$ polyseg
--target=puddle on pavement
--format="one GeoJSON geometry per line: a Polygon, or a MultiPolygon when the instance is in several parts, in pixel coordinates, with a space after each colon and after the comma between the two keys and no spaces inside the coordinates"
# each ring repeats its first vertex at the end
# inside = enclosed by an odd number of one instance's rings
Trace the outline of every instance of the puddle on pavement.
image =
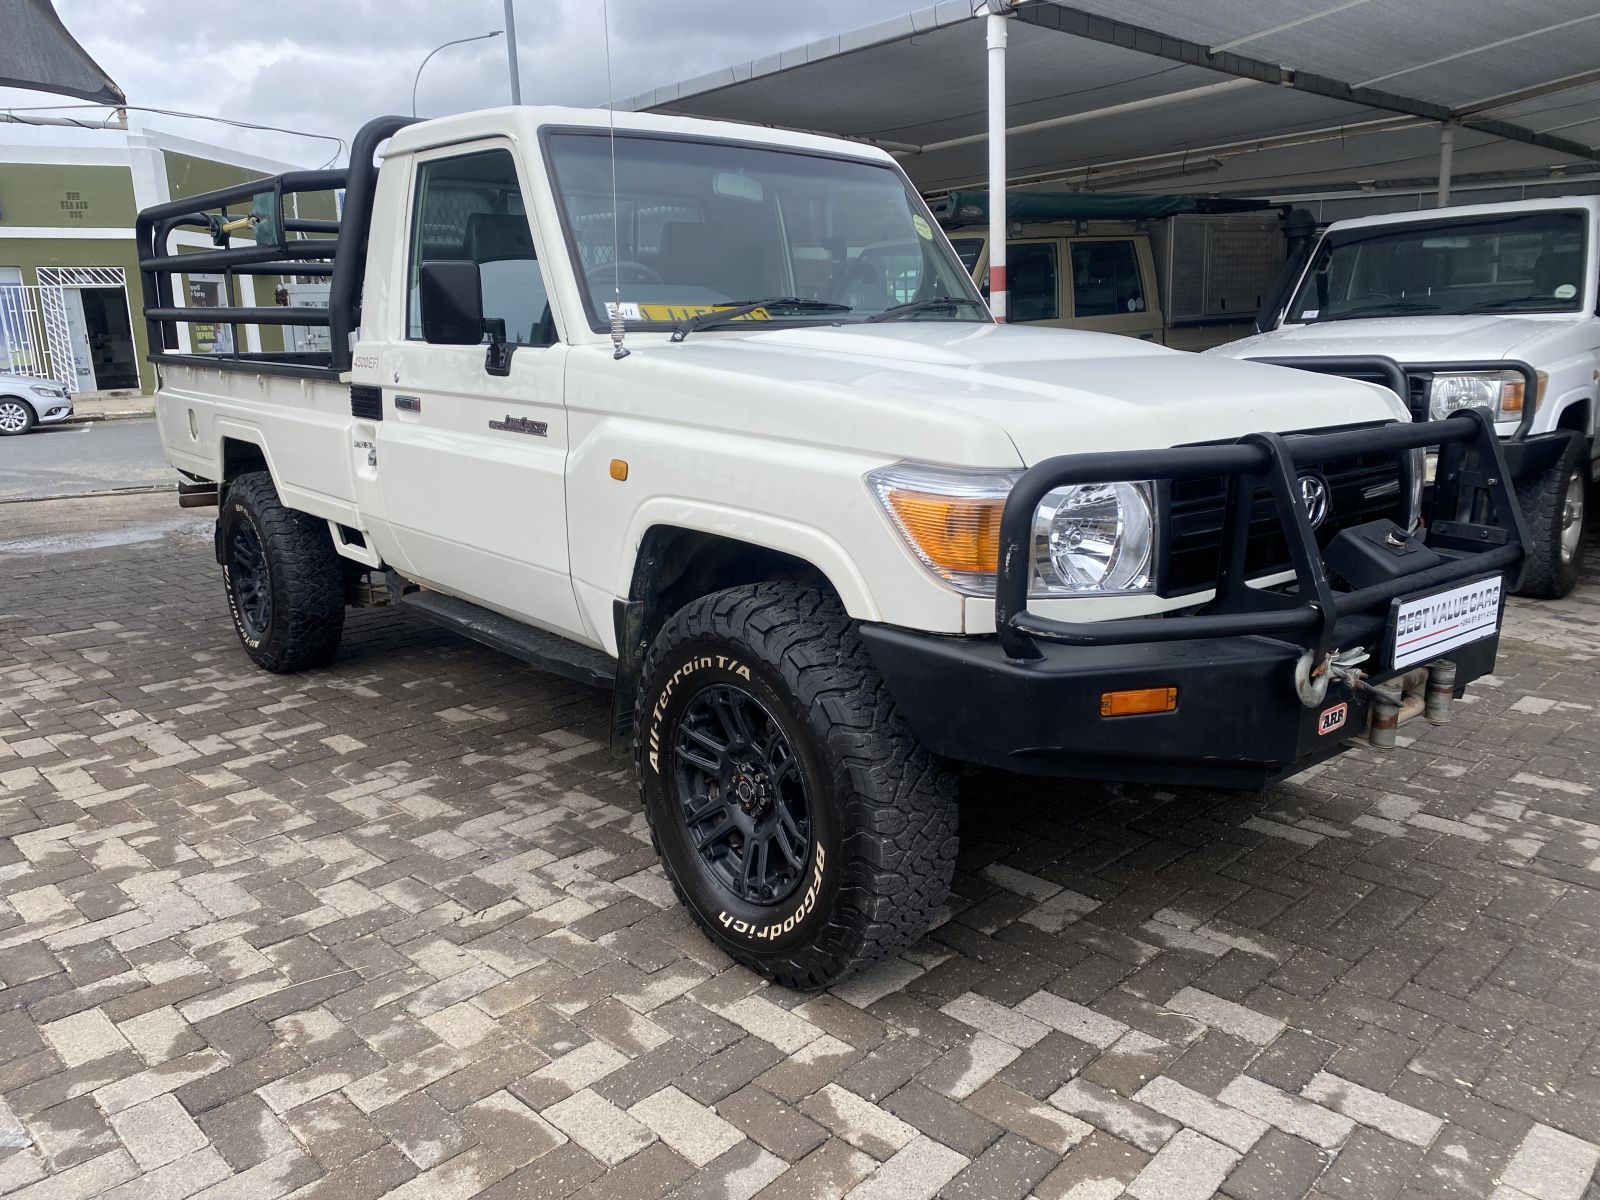
{"type": "Polygon", "coordinates": [[[186,515],[128,525],[118,529],[70,531],[8,539],[0,538],[0,555],[40,555],[69,553],[155,542],[175,532],[210,540],[212,528],[186,515]]]}

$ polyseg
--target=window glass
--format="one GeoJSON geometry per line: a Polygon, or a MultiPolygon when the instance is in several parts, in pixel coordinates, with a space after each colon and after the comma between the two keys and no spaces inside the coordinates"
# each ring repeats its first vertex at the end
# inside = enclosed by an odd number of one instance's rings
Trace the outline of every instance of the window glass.
{"type": "Polygon", "coordinates": [[[962,264],[970,272],[974,270],[985,245],[984,239],[973,237],[956,237],[951,239],[951,244],[962,264]]]}
{"type": "Polygon", "coordinates": [[[675,324],[690,315],[759,298],[797,298],[812,305],[777,307],[743,318],[764,325],[823,320],[854,321],[906,303],[952,298],[961,302],[931,309],[925,319],[988,320],[969,282],[901,174],[886,164],[768,148],[628,134],[615,139],[615,186],[609,138],[558,132],[547,139],[559,201],[594,327],[603,328],[619,288],[624,318],[642,325],[675,324]]]}
{"type": "Polygon", "coordinates": [[[1320,244],[1305,281],[1289,310],[1290,321],[1333,320],[1414,313],[1455,315],[1500,312],[1572,312],[1581,308],[1586,285],[1585,220],[1582,214],[1558,211],[1433,221],[1391,229],[1381,227],[1333,232],[1320,244]]]}
{"type": "MultiPolygon", "coordinates": [[[[199,354],[230,354],[234,353],[233,330],[232,325],[194,322],[188,325],[192,351],[199,354]]],[[[230,306],[224,278],[216,276],[189,275],[187,279],[188,306],[193,307],[218,308],[230,306]]]]}
{"type": "Polygon", "coordinates": [[[507,150],[494,150],[426,162],[418,167],[413,215],[408,296],[408,338],[422,339],[418,283],[421,263],[432,260],[466,260],[479,264],[485,319],[504,319],[508,343],[527,346],[550,345],[556,340],[548,297],[538,262],[512,156],[507,150]]]}
{"type": "Polygon", "coordinates": [[[1074,313],[1077,318],[1116,315],[1143,312],[1147,306],[1134,242],[1130,240],[1076,241],[1071,246],[1074,291],[1074,313]]]}
{"type": "Polygon", "coordinates": [[[1008,317],[1013,323],[1054,319],[1059,317],[1057,247],[1053,242],[1008,243],[1007,253],[1006,278],[1008,289],[1008,317]]]}
{"type": "Polygon", "coordinates": [[[0,370],[25,374],[39,373],[34,361],[32,332],[38,323],[23,286],[21,268],[0,266],[0,370]]]}

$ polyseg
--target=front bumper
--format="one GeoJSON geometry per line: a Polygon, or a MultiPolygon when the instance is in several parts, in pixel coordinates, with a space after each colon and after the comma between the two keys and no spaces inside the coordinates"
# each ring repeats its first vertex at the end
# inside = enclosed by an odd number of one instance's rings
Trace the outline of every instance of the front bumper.
{"type": "MultiPolygon", "coordinates": [[[[1142,781],[1257,786],[1337,752],[1351,735],[1366,732],[1376,686],[1403,675],[1391,662],[1401,604],[1502,574],[1510,591],[1520,574],[1525,535],[1500,444],[1487,417],[1475,409],[1438,422],[1390,425],[1292,437],[1256,433],[1233,444],[1058,457],[1030,467],[1011,489],[1001,518],[994,638],[943,638],[880,625],[863,625],[861,635],[907,722],[932,750],[952,758],[1026,771],[1142,781]],[[1034,568],[1033,515],[1043,496],[1059,486],[1133,479],[1183,480],[1225,476],[1227,492],[1214,598],[1191,612],[1111,621],[1071,622],[1041,617],[1026,608],[1034,568]],[[1422,541],[1383,521],[1401,551],[1356,555],[1361,529],[1344,530],[1322,551],[1298,489],[1298,470],[1343,454],[1406,455],[1431,445],[1440,451],[1434,519],[1422,541]],[[1251,587],[1246,565],[1252,515],[1262,494],[1270,498],[1293,567],[1294,582],[1278,591],[1251,587]],[[1177,688],[1174,711],[1137,716],[1101,716],[1104,692],[1177,688]],[[1360,683],[1347,682],[1331,667],[1360,647],[1368,653],[1360,683]],[[1325,564],[1324,555],[1350,577],[1342,580],[1325,564]]],[[[1452,648],[1453,694],[1493,668],[1498,634],[1452,648]]]]}
{"type": "Polygon", "coordinates": [[[73,404],[70,397],[61,399],[42,397],[32,401],[36,412],[38,424],[53,424],[70,420],[73,415],[73,404]]]}
{"type": "MultiPolygon", "coordinates": [[[[1008,658],[995,638],[942,637],[880,625],[863,625],[860,634],[904,718],[929,749],[948,758],[1025,773],[1152,783],[1256,788],[1346,749],[1367,729],[1373,693],[1334,680],[1317,708],[1302,706],[1293,679],[1302,647],[1266,637],[1247,636],[1112,646],[1044,646],[1039,659],[1020,662],[1008,658]],[[1176,687],[1178,704],[1172,712],[1110,717],[1100,715],[1101,695],[1110,690],[1176,687]],[[1343,715],[1336,727],[1322,733],[1323,713],[1343,715]]],[[[1498,636],[1451,651],[1457,670],[1455,695],[1494,667],[1498,636]]],[[[1364,617],[1341,620],[1335,633],[1342,646],[1382,644],[1383,619],[1364,617]]],[[[1400,676],[1391,669],[1370,672],[1367,682],[1374,685],[1400,676]]]]}

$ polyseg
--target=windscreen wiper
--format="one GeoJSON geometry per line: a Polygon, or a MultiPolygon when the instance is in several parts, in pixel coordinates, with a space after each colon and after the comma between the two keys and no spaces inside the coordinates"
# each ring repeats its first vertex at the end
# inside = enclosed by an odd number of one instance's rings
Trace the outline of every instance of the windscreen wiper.
{"type": "Polygon", "coordinates": [[[983,309],[980,303],[967,297],[932,297],[894,306],[864,319],[867,324],[893,320],[923,311],[952,310],[962,305],[983,309]]]}
{"type": "Polygon", "coordinates": [[[1353,319],[1368,316],[1393,315],[1411,312],[1438,312],[1442,306],[1438,303],[1402,300],[1361,306],[1314,318],[1310,323],[1315,323],[1353,319]]]}
{"type": "Polygon", "coordinates": [[[761,299],[735,302],[693,316],[677,325],[671,336],[671,342],[681,342],[692,332],[728,322],[761,309],[784,309],[801,312],[850,312],[851,306],[800,297],[770,297],[761,299]]]}
{"type": "MultiPolygon", "coordinates": [[[[1535,304],[1547,307],[1560,304],[1563,302],[1546,294],[1542,296],[1527,296],[1507,297],[1474,305],[1462,310],[1463,313],[1480,313],[1512,308],[1522,305],[1535,304]]],[[[1552,307],[1551,311],[1569,311],[1552,307]]]]}

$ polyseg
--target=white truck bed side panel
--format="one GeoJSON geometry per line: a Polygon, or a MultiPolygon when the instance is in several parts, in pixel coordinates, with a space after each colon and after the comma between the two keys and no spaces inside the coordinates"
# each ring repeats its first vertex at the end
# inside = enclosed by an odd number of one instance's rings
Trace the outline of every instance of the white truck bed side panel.
{"type": "Polygon", "coordinates": [[[359,527],[350,468],[350,395],[348,385],[335,381],[236,371],[200,365],[163,363],[156,403],[158,425],[168,461],[174,467],[208,479],[222,479],[226,438],[260,446],[284,502],[292,508],[359,527]]]}

